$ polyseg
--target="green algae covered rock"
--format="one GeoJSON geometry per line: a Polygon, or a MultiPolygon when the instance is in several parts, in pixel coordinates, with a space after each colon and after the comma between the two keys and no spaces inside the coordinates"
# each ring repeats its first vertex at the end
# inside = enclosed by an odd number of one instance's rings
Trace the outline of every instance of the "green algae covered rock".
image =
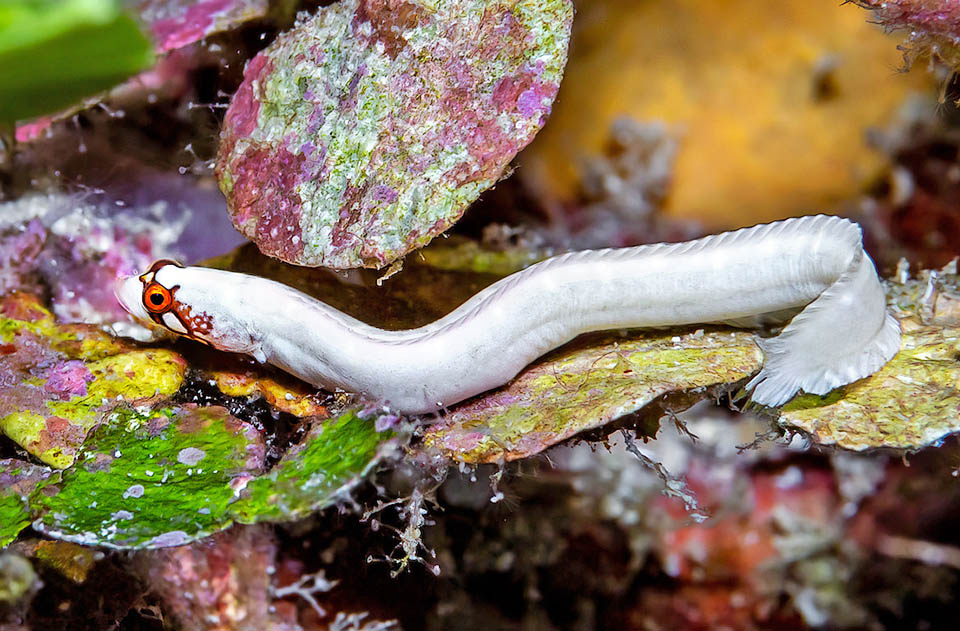
{"type": "Polygon", "coordinates": [[[31,510],[40,514],[33,527],[52,537],[73,542],[119,548],[164,547],[188,543],[228,527],[233,522],[230,507],[249,481],[262,470],[265,445],[256,428],[229,415],[224,408],[174,407],[141,414],[131,409],[118,410],[89,436],[73,466],[62,472],[60,480],[30,497],[31,510]]]}
{"type": "Polygon", "coordinates": [[[179,354],[165,349],[141,349],[112,337],[93,326],[56,324],[51,314],[31,295],[19,293],[0,298],[0,431],[40,460],[57,468],[69,467],[89,431],[120,403],[142,405],[158,397],[173,395],[182,383],[187,364],[179,354]]]}
{"type": "Polygon", "coordinates": [[[348,411],[337,417],[316,422],[298,446],[293,447],[271,471],[249,483],[242,499],[230,510],[241,522],[277,521],[301,518],[347,497],[348,492],[366,477],[395,447],[391,432],[379,432],[374,418],[361,417],[356,411],[348,411]]]}
{"type": "Polygon", "coordinates": [[[180,545],[206,537],[235,523],[292,521],[348,498],[349,492],[395,451],[402,437],[388,430],[397,417],[380,415],[371,417],[352,410],[330,419],[315,418],[313,428],[267,474],[263,471],[265,444],[256,428],[229,415],[224,408],[187,406],[160,407],[149,413],[119,408],[87,437],[74,464],[61,472],[15,460],[0,460],[0,547],[7,545],[31,522],[36,530],[51,537],[75,543],[123,549],[156,548],[180,545]]]}
{"type": "Polygon", "coordinates": [[[780,421],[809,433],[817,443],[834,445],[853,450],[881,447],[913,450],[935,443],[949,434],[960,431],[960,394],[957,390],[960,374],[957,358],[960,353],[960,328],[923,327],[918,329],[905,331],[902,347],[898,355],[875,375],[822,397],[811,395],[800,395],[783,408],[780,421]]]}
{"type": "Polygon", "coordinates": [[[29,525],[32,519],[28,499],[38,486],[52,476],[56,478],[55,472],[49,468],[14,459],[0,459],[0,549],[13,541],[21,530],[29,525]]]}
{"type": "Polygon", "coordinates": [[[155,548],[188,543],[229,527],[235,521],[289,521],[341,500],[395,449],[398,439],[390,431],[378,431],[376,418],[349,411],[330,419],[328,410],[299,386],[274,381],[261,367],[250,374],[218,373],[231,392],[263,395],[278,410],[311,414],[312,429],[267,473],[263,473],[264,438],[254,426],[232,417],[224,408],[174,404],[169,399],[182,385],[187,362],[171,350],[138,347],[85,325],[60,325],[35,298],[23,293],[0,298],[0,395],[0,428],[29,452],[63,471],[16,460],[0,460],[0,548],[10,543],[29,524],[48,536],[77,543],[118,548],[155,548]]]}
{"type": "Polygon", "coordinates": [[[889,301],[900,319],[904,334],[899,354],[874,375],[824,396],[804,395],[797,397],[783,408],[779,422],[809,434],[815,442],[856,450],[880,447],[913,450],[935,444],[948,435],[960,431],[960,307],[960,280],[953,269],[943,273],[926,271],[918,279],[890,284],[889,301]]]}
{"type": "Polygon", "coordinates": [[[579,432],[599,427],[617,418],[636,411],[664,394],[694,390],[705,397],[708,387],[733,383],[748,377],[760,367],[762,355],[749,332],[718,329],[700,329],[680,334],[673,332],[642,333],[626,337],[612,335],[586,336],[529,367],[506,386],[455,407],[437,423],[428,427],[424,440],[428,448],[437,450],[454,460],[470,463],[509,461],[533,455],[579,432]]]}
{"type": "Polygon", "coordinates": [[[570,0],[455,0],[439,3],[428,0],[342,0],[307,18],[250,61],[224,121],[216,171],[235,225],[267,254],[295,264],[336,268],[383,267],[426,243],[452,225],[473,201],[502,176],[507,165],[544,124],[556,95],[566,61],[573,11],[570,0]]]}

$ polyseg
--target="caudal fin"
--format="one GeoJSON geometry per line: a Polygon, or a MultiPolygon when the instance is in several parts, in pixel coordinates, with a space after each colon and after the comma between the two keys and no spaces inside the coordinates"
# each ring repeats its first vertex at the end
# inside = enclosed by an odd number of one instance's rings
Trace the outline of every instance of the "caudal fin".
{"type": "Polygon", "coordinates": [[[765,355],[763,368],[746,386],[754,402],[773,407],[786,403],[800,390],[816,394],[823,394],[874,373],[899,351],[901,334],[899,322],[886,311],[885,294],[871,259],[862,251],[837,281],[793,318],[779,335],[758,342],[765,355]]]}

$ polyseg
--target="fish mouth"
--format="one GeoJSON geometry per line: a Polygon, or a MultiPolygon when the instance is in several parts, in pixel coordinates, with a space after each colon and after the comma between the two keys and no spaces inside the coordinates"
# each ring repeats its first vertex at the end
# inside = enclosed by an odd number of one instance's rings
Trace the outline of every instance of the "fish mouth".
{"type": "Polygon", "coordinates": [[[122,276],[115,281],[114,290],[115,297],[121,306],[136,319],[142,322],[149,323],[153,322],[142,303],[143,285],[138,276],[122,276]]]}

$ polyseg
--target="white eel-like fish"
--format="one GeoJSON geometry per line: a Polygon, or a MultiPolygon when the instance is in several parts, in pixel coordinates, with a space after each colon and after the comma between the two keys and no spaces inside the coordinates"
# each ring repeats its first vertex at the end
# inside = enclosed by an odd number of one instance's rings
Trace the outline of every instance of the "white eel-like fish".
{"type": "Polygon", "coordinates": [[[316,386],[359,393],[394,410],[412,414],[433,412],[511,381],[529,362],[583,333],[600,330],[724,322],[747,327],[763,320],[792,318],[776,336],[758,340],[764,354],[763,368],[746,386],[755,402],[771,407],[786,403],[799,389],[819,395],[874,373],[898,352],[900,341],[899,323],[886,310],[885,294],[873,263],[863,249],[859,225],[845,219],[821,215],[784,220],[681,243],[574,252],[550,258],[491,285],[441,319],[415,330],[389,331],[372,327],[283,284],[250,275],[158,261],[144,275],[119,279],[115,294],[133,316],[222,350],[246,354],[276,366],[316,386]]]}

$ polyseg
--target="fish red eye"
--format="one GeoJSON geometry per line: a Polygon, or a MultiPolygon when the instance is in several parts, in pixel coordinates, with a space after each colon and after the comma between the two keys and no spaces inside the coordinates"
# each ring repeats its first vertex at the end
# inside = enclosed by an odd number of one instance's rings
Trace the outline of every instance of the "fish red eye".
{"type": "Polygon", "coordinates": [[[172,303],[172,295],[168,289],[154,282],[147,286],[144,291],[143,298],[144,307],[151,313],[162,313],[169,309],[172,303]]]}

